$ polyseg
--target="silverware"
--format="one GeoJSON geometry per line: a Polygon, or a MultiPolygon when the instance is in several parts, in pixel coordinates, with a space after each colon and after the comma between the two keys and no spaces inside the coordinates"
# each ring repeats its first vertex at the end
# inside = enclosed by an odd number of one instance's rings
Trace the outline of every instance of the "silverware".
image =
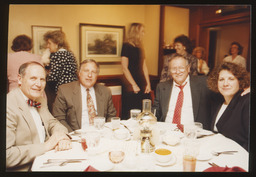
{"type": "Polygon", "coordinates": [[[40,167],[42,168],[54,166],[64,166],[69,163],[80,163],[84,160],[88,160],[86,159],[48,159],[46,163],[45,161],[43,164],[44,165],[40,167]]]}
{"type": "Polygon", "coordinates": [[[45,161],[44,164],[55,163],[62,163],[68,161],[79,161],[88,160],[86,159],[48,159],[46,163],[45,161]]]}
{"type": "Polygon", "coordinates": [[[213,134],[206,135],[202,135],[196,137],[199,139],[200,138],[211,136],[215,135],[214,132],[213,134]]]}
{"type": "Polygon", "coordinates": [[[213,167],[218,167],[220,166],[216,164],[212,162],[212,163],[209,162],[207,163],[213,167]]]}
{"type": "Polygon", "coordinates": [[[212,151],[212,154],[216,156],[219,156],[221,154],[231,154],[231,156],[234,152],[235,153],[239,151],[224,151],[218,152],[212,151]]]}

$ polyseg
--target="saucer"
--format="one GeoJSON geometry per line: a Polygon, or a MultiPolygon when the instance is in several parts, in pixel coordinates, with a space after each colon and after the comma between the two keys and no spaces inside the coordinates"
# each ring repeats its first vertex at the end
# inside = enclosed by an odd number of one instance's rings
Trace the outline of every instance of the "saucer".
{"type": "Polygon", "coordinates": [[[212,154],[210,153],[200,153],[199,155],[198,153],[197,160],[202,161],[206,161],[211,159],[212,158],[212,154]]]}
{"type": "Polygon", "coordinates": [[[172,157],[170,161],[164,163],[158,162],[160,161],[155,160],[155,164],[159,166],[166,167],[171,166],[175,164],[177,159],[175,155],[172,155],[172,157]]]}

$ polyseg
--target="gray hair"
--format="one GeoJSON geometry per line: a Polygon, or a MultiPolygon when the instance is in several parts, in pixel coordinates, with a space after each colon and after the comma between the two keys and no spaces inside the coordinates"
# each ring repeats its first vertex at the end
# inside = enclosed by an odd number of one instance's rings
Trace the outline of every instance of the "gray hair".
{"type": "Polygon", "coordinates": [[[18,73],[23,77],[26,73],[26,68],[27,70],[28,66],[33,65],[38,65],[42,67],[44,70],[46,75],[46,72],[44,66],[38,62],[34,61],[30,61],[30,62],[23,63],[19,68],[19,69],[18,73]]]}
{"type": "Polygon", "coordinates": [[[83,60],[80,64],[79,69],[80,72],[82,65],[83,65],[87,63],[95,63],[95,64],[97,67],[97,73],[101,72],[100,71],[100,66],[98,62],[97,62],[93,59],[87,59],[83,60]]]}

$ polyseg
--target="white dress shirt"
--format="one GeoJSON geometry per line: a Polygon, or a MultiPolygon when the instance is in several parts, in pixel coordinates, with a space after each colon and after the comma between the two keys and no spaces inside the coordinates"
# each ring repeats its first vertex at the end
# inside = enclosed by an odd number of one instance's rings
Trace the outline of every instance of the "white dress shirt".
{"type": "MultiPolygon", "coordinates": [[[[84,129],[90,126],[89,123],[89,118],[87,104],[87,93],[86,88],[82,85],[80,83],[81,88],[82,102],[82,114],[81,125],[81,129],[84,129]]],[[[89,88],[89,92],[93,101],[96,112],[97,115],[97,108],[95,92],[94,87],[90,87],[92,88],[89,88]]]]}
{"type": "Polygon", "coordinates": [[[239,55],[237,55],[233,61],[232,56],[233,55],[228,55],[230,56],[225,57],[223,61],[228,62],[232,62],[242,66],[242,67],[246,68],[246,60],[243,56],[239,55]]]}
{"type": "MultiPolygon", "coordinates": [[[[44,143],[45,139],[45,129],[43,123],[39,114],[37,110],[37,108],[28,105],[29,110],[33,118],[34,122],[36,126],[39,137],[41,143],[44,143]]],[[[26,102],[27,102],[28,98],[28,97],[25,96],[21,90],[20,90],[22,94],[23,95],[26,102]]]]}
{"type": "MultiPolygon", "coordinates": [[[[190,124],[194,122],[194,117],[193,113],[192,100],[191,93],[189,76],[188,76],[182,85],[183,85],[187,82],[188,83],[184,86],[183,91],[184,95],[182,108],[181,111],[181,124],[190,124]]],[[[172,123],[176,104],[178,97],[179,91],[180,93],[180,88],[176,86],[178,85],[174,80],[171,94],[171,98],[169,103],[169,107],[165,121],[166,122],[172,123]]]]}
{"type": "Polygon", "coordinates": [[[217,115],[214,125],[214,131],[218,132],[218,130],[216,126],[216,125],[218,122],[220,118],[226,109],[228,105],[222,104],[222,105],[217,115]]]}

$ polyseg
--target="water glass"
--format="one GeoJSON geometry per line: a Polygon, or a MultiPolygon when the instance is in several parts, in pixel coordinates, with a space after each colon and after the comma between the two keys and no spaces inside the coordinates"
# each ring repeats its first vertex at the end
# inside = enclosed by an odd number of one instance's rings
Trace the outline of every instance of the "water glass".
{"type": "Polygon", "coordinates": [[[194,172],[196,168],[197,155],[199,154],[200,145],[199,142],[195,139],[186,139],[184,143],[183,161],[183,171],[189,172],[187,171],[194,172]]]}
{"type": "Polygon", "coordinates": [[[94,120],[94,127],[99,130],[103,129],[105,122],[105,117],[95,117],[94,120]]]}
{"type": "Polygon", "coordinates": [[[196,139],[197,135],[197,127],[193,124],[185,124],[184,127],[184,134],[187,139],[196,139]]]}
{"type": "Polygon", "coordinates": [[[120,117],[112,117],[111,120],[112,129],[115,130],[120,128],[120,117]]]}
{"type": "Polygon", "coordinates": [[[139,113],[140,115],[141,111],[140,109],[131,109],[130,112],[130,118],[134,120],[136,120],[136,119],[139,113]]]}
{"type": "MultiPolygon", "coordinates": [[[[100,143],[100,137],[101,137],[99,132],[95,131],[88,131],[90,132],[86,132],[83,136],[82,134],[82,141],[84,137],[85,141],[86,139],[86,143],[88,150],[94,150],[98,148],[100,143]]],[[[83,144],[82,145],[83,147],[83,144]]]]}

